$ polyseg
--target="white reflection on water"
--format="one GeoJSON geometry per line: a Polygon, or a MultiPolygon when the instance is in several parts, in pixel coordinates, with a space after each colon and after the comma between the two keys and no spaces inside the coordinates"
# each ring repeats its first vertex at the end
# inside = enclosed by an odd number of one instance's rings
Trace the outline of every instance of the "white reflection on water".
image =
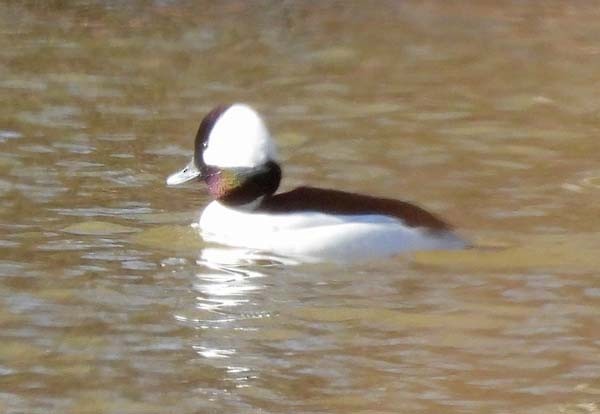
{"type": "Polygon", "coordinates": [[[196,274],[197,281],[193,286],[197,293],[197,309],[207,312],[212,315],[221,315],[215,319],[209,319],[213,324],[233,321],[242,318],[246,318],[253,313],[248,309],[253,307],[250,297],[263,289],[264,284],[259,281],[267,276],[256,269],[284,263],[277,258],[246,249],[228,248],[204,248],[197,263],[208,271],[196,274]],[[244,305],[245,309],[238,309],[244,305]]]}
{"type": "Polygon", "coordinates": [[[271,317],[273,313],[264,309],[265,301],[269,300],[264,291],[269,286],[267,269],[279,267],[284,262],[278,258],[243,249],[225,248],[205,248],[196,262],[202,270],[196,274],[193,290],[197,294],[195,300],[195,309],[190,315],[177,315],[176,319],[192,326],[199,331],[193,349],[207,364],[224,370],[226,374],[225,380],[230,382],[237,388],[249,387],[249,381],[256,379],[256,356],[253,356],[250,343],[244,339],[246,335],[254,336],[260,328],[251,321],[271,317]]]}
{"type": "Polygon", "coordinates": [[[215,349],[197,345],[193,346],[194,350],[200,355],[206,358],[226,358],[236,353],[234,349],[215,349]]]}
{"type": "Polygon", "coordinates": [[[210,268],[228,271],[241,268],[239,266],[261,264],[262,266],[271,265],[297,265],[301,263],[295,259],[280,256],[266,252],[261,252],[254,249],[221,247],[210,247],[202,250],[198,264],[206,266],[210,268]]]}

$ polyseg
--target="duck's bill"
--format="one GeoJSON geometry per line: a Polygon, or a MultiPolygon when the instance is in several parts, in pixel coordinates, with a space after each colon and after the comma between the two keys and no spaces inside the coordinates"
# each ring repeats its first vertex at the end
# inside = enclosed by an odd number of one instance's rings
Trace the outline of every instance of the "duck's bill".
{"type": "Polygon", "coordinates": [[[188,164],[181,170],[169,176],[166,181],[167,185],[171,186],[181,184],[188,181],[192,180],[200,176],[201,172],[197,169],[193,160],[188,164]]]}

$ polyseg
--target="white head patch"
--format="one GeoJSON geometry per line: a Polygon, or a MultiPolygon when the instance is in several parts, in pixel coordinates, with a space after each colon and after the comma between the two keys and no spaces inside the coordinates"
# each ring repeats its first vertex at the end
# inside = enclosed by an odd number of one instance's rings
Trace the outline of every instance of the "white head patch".
{"type": "Polygon", "coordinates": [[[252,108],[244,104],[234,104],[219,117],[208,136],[208,145],[203,154],[204,162],[208,165],[220,167],[256,167],[276,158],[276,150],[275,145],[264,122],[252,108]]]}

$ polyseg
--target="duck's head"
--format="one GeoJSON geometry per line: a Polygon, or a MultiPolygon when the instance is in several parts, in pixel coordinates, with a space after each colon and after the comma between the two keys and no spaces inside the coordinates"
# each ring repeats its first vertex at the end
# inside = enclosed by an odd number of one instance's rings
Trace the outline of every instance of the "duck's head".
{"type": "Polygon", "coordinates": [[[206,182],[211,196],[227,205],[244,205],[271,195],[277,190],[281,177],[281,170],[276,161],[276,151],[274,143],[263,120],[252,108],[245,104],[220,105],[208,113],[201,122],[196,136],[193,160],[183,169],[167,178],[167,185],[176,185],[198,178],[206,182]]]}

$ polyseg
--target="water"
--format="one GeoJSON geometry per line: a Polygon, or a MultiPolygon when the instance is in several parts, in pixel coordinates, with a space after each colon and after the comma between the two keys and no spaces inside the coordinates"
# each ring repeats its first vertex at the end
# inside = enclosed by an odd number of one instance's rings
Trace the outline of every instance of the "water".
{"type": "Polygon", "coordinates": [[[467,6],[437,2],[326,3],[262,2],[77,2],[72,3],[2,2],[0,10],[0,413],[283,413],[600,413],[600,287],[598,249],[600,170],[597,153],[600,72],[598,10],[584,3],[502,4],[487,1],[467,6]],[[450,221],[480,248],[461,252],[429,252],[355,265],[274,265],[266,261],[226,267],[198,259],[200,252],[222,255],[217,246],[205,246],[189,225],[209,199],[201,187],[166,188],[163,179],[189,159],[198,121],[214,104],[247,101],[261,110],[277,138],[284,170],[283,189],[309,184],[395,197],[417,202],[450,221]]]}

